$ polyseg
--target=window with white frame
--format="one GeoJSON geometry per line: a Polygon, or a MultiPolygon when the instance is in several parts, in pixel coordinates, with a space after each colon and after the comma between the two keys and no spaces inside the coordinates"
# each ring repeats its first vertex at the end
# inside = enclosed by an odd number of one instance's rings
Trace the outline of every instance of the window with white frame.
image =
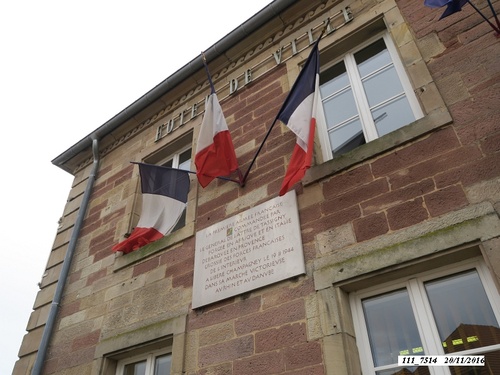
{"type": "Polygon", "coordinates": [[[146,353],[138,356],[118,361],[116,375],[170,375],[171,361],[171,355],[169,352],[161,351],[146,353]]]}
{"type": "Polygon", "coordinates": [[[158,163],[163,166],[185,170],[190,170],[191,166],[191,155],[192,151],[191,147],[186,147],[172,154],[167,158],[158,163]]]}
{"type": "MultiPolygon", "coordinates": [[[[189,146],[184,148],[179,151],[172,154],[167,158],[158,163],[159,164],[166,167],[175,168],[190,171],[191,165],[191,158],[192,148],[189,146]]],[[[185,226],[186,224],[186,209],[185,209],[172,231],[173,232],[185,226]]]]}
{"type": "Polygon", "coordinates": [[[360,355],[363,374],[387,375],[392,374],[500,374],[500,310],[499,295],[487,268],[481,259],[475,260],[409,277],[401,280],[350,294],[350,298],[355,327],[356,339],[360,355]],[[485,355],[486,366],[468,367],[398,367],[398,356],[427,355],[485,355]]]}
{"type": "Polygon", "coordinates": [[[319,131],[325,161],[338,156],[408,124],[423,116],[422,112],[394,45],[387,32],[364,43],[346,54],[340,59],[334,60],[329,64],[322,66],[320,77],[320,89],[324,113],[323,126],[319,131]]]}

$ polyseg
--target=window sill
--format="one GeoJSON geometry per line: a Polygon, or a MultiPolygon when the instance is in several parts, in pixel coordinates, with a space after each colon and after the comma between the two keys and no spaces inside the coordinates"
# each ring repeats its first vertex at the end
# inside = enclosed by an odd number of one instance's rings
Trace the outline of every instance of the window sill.
{"type": "Polygon", "coordinates": [[[116,272],[126,267],[139,262],[184,240],[194,235],[194,222],[191,222],[182,228],[156,241],[130,253],[122,256],[116,256],[114,264],[113,271],[116,272]]]}
{"type": "Polygon", "coordinates": [[[311,167],[307,172],[302,181],[304,186],[310,185],[322,179],[349,168],[373,157],[377,155],[388,151],[440,127],[450,124],[452,120],[451,116],[447,110],[436,110],[426,116],[384,136],[359,147],[347,153],[318,165],[311,167]]]}
{"type": "MultiPolygon", "coordinates": [[[[439,262],[434,259],[440,257],[449,251],[454,252],[463,249],[463,245],[471,246],[498,237],[500,233],[500,221],[492,204],[488,202],[483,202],[416,225],[411,230],[403,229],[360,244],[356,243],[345,246],[321,258],[316,259],[314,263],[314,273],[315,287],[317,291],[335,286],[341,287],[347,291],[365,288],[373,283],[368,277],[382,275],[388,282],[387,271],[391,269],[397,271],[426,258],[432,259],[435,264],[446,264],[447,262],[439,262]]],[[[455,254],[454,260],[462,259],[455,254]]],[[[470,253],[463,258],[469,258],[470,253]]]]}

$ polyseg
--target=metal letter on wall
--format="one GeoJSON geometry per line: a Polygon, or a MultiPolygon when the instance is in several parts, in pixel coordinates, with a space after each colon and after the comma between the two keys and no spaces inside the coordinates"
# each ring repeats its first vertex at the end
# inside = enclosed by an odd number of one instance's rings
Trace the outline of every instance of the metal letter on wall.
{"type": "Polygon", "coordinates": [[[278,197],[204,229],[196,233],[196,242],[192,307],[196,308],[301,274],[305,274],[305,266],[296,196],[293,190],[282,197],[278,197]]]}

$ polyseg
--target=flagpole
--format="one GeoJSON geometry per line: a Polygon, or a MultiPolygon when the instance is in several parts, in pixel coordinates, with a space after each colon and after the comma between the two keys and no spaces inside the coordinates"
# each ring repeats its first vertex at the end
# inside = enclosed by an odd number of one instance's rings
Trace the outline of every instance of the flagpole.
{"type": "Polygon", "coordinates": [[[174,170],[185,172],[193,174],[195,174],[197,173],[193,171],[176,168],[159,165],[146,163],[132,161],[129,163],[140,165],[140,164],[152,166],[165,169],[174,170]]]}
{"type": "Polygon", "coordinates": [[[278,119],[277,116],[271,125],[271,126],[267,132],[262,142],[252,160],[241,182],[241,187],[244,187],[246,183],[247,178],[250,171],[250,170],[255,162],[257,157],[259,154],[271,132],[274,126],[278,119]]]}
{"type": "MultiPolygon", "coordinates": [[[[279,113],[279,111],[276,117],[270,127],[257,151],[248,168],[245,174],[241,183],[241,186],[244,187],[249,174],[250,170],[253,166],[255,162],[257,157],[261,151],[274,126],[278,119],[279,113]]],[[[326,19],[326,23],[319,36],[317,42],[321,39],[328,26],[330,23],[330,18],[326,19]]]]}
{"type": "MultiPolygon", "coordinates": [[[[467,0],[467,1],[474,9],[493,29],[496,33],[500,35],[500,26],[498,27],[497,27],[487,19],[488,18],[484,15],[482,13],[470,0],[467,0]]],[[[497,16],[496,18],[496,13],[495,13],[493,8],[491,7],[495,16],[497,23],[499,22],[497,16]]],[[[491,2],[488,0],[488,4],[489,3],[491,2]]]]}
{"type": "Polygon", "coordinates": [[[209,71],[207,62],[206,57],[203,51],[201,53],[202,59],[206,72],[208,78],[209,84],[211,88],[211,93],[215,93],[216,92],[214,87],[210,72],[209,71]]]}
{"type": "MultiPolygon", "coordinates": [[[[188,173],[192,174],[196,174],[198,172],[194,171],[188,170],[170,167],[159,165],[131,161],[130,163],[139,165],[140,164],[148,165],[153,166],[160,168],[166,169],[179,171],[188,173]]],[[[240,181],[232,179],[227,177],[221,176],[214,177],[222,180],[229,181],[237,183],[240,183],[240,181]]]]}
{"type": "MultiPolygon", "coordinates": [[[[211,94],[216,94],[216,91],[214,86],[213,83],[206,58],[206,57],[203,51],[201,53],[202,59],[206,72],[211,90],[211,94]]],[[[238,174],[238,180],[236,180],[220,176],[216,177],[220,179],[237,183],[243,188],[244,184],[242,178],[242,174],[239,168],[237,168],[236,171],[238,174]]]]}
{"type": "MultiPolygon", "coordinates": [[[[500,21],[496,12],[492,4],[491,0],[488,0],[488,4],[491,10],[496,22],[498,28],[500,31],[500,21]]],[[[497,30],[497,34],[500,34],[498,31],[497,30]]]]}

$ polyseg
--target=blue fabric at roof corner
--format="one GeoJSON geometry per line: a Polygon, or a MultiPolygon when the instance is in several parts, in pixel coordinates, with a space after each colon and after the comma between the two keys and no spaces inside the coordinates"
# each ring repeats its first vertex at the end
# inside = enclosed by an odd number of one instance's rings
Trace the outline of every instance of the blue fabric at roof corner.
{"type": "Polygon", "coordinates": [[[461,11],[462,7],[469,1],[467,0],[453,0],[448,3],[447,8],[443,13],[440,18],[441,19],[442,19],[448,16],[457,12],[461,11]]]}
{"type": "Polygon", "coordinates": [[[424,3],[424,5],[429,7],[436,8],[442,7],[446,5],[451,2],[453,1],[451,0],[425,0],[424,3]]]}
{"type": "Polygon", "coordinates": [[[428,7],[435,8],[442,7],[446,5],[447,7],[439,19],[442,19],[461,10],[464,5],[469,1],[467,0],[424,0],[424,5],[428,7]]]}

